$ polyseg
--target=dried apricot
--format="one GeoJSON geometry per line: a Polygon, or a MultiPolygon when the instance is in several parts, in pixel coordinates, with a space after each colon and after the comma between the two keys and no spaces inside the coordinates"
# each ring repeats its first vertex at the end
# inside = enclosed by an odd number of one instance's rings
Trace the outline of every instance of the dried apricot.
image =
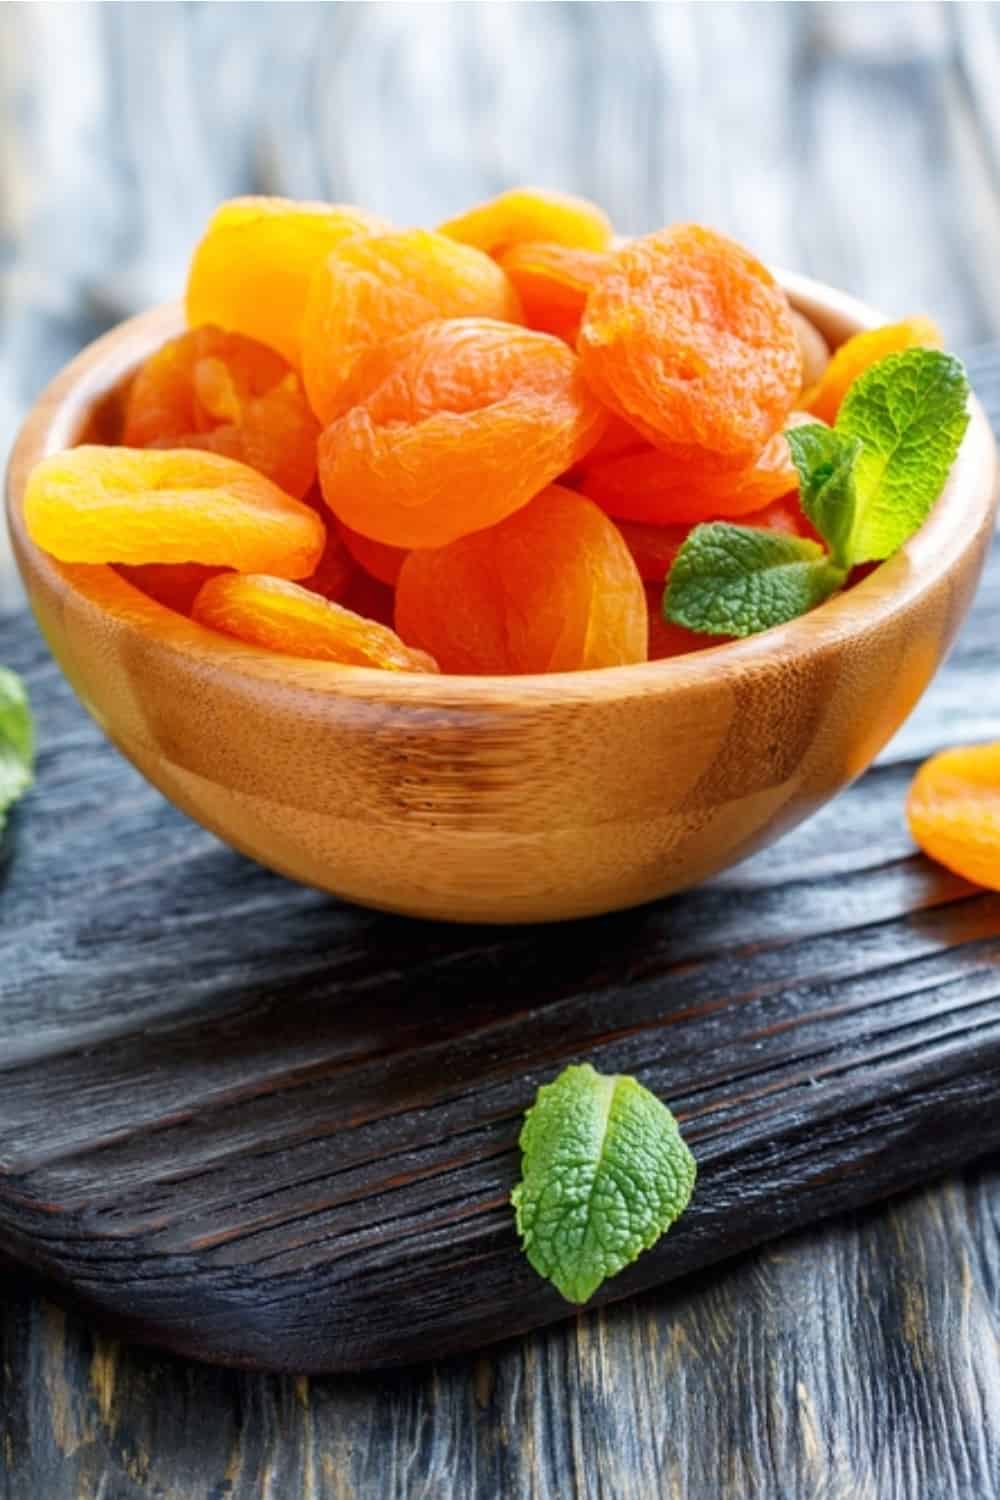
{"type": "Polygon", "coordinates": [[[802,361],[788,300],[767,269],[737,244],[710,230],[694,225],[679,225],[629,242],[611,257],[609,268],[588,296],[578,344],[585,377],[603,401],[656,445],[692,467],[747,468],[781,425],[801,387],[802,361]]]}
{"type": "Polygon", "coordinates": [[[720,644],[729,638],[699,634],[664,619],[662,609],[663,588],[661,587],[646,588],[648,627],[648,660],[653,661],[686,654],[720,644]]]}
{"type": "MultiPolygon", "coordinates": [[[[580,490],[617,519],[665,525],[724,518],[747,518],[797,487],[798,478],[783,431],[770,439],[754,464],[745,470],[719,473],[694,469],[667,453],[648,445],[602,462],[594,462],[591,454],[581,468],[580,490]]],[[[786,427],[815,420],[798,412],[789,414],[786,427]]]]}
{"type": "Polygon", "coordinates": [[[297,375],[279,354],[257,341],[204,325],[167,342],[147,360],[134,378],[129,389],[121,442],[134,447],[204,448],[250,465],[297,499],[304,495],[315,477],[318,425],[310,410],[297,375]]]}
{"type": "Polygon", "coordinates": [[[519,295],[525,321],[530,327],[556,335],[575,346],[587,295],[606,269],[610,258],[608,253],[542,241],[515,244],[498,256],[499,262],[519,295]]]}
{"type": "Polygon", "coordinates": [[[413,551],[403,564],[396,594],[396,626],[404,640],[430,651],[444,671],[468,673],[521,673],[570,671],[646,660],[647,636],[645,596],[638,571],[618,531],[596,506],[568,490],[554,484],[505,521],[436,549],[413,551]]]}
{"type": "Polygon", "coordinates": [[[137,566],[119,565],[117,571],[130,583],[155,601],[178,613],[189,615],[194,601],[203,584],[223,570],[196,563],[179,563],[167,564],[149,563],[137,566]]]}
{"type": "Polygon", "coordinates": [[[741,524],[760,528],[787,535],[795,535],[817,541],[821,541],[819,534],[801,508],[797,492],[784,496],[761,510],[747,516],[741,524]]]}
{"type": "Polygon", "coordinates": [[[300,355],[300,332],[311,276],[327,255],[343,242],[359,234],[382,233],[390,227],[385,220],[358,207],[260,196],[239,198],[223,203],[214,213],[191,259],[186,292],[187,319],[190,325],[212,324],[251,337],[278,351],[298,369],[300,355]]]}
{"type": "Polygon", "coordinates": [[[898,323],[863,331],[847,339],[834,353],[817,383],[803,393],[799,404],[815,416],[831,424],[835,420],[841,403],[852,383],[871,365],[890,354],[914,347],[942,348],[942,337],[936,325],[929,318],[917,316],[898,323]]]}
{"type": "Polygon", "coordinates": [[[438,665],[424,652],[407,647],[392,630],[290,582],[272,576],[224,574],[206,583],[193,604],[193,617],[201,624],[244,641],[292,656],[405,672],[435,672],[438,665]]]}
{"type": "Polygon", "coordinates": [[[326,429],[319,443],[319,472],[324,497],[331,510],[352,529],[395,547],[436,547],[493,524],[514,512],[588,451],[600,435],[607,417],[582,380],[576,355],[555,337],[488,319],[452,319],[428,323],[372,352],[351,378],[353,407],[326,429]]]}
{"type": "Polygon", "coordinates": [[[439,225],[439,232],[497,257],[514,245],[527,241],[548,241],[563,245],[599,251],[610,246],[613,235],[611,223],[601,209],[586,199],[546,189],[522,187],[508,190],[439,225]]]}
{"type": "Polygon", "coordinates": [[[964,748],[948,750],[935,755],[921,767],[911,786],[906,807],[911,835],[926,854],[969,881],[1000,891],[1000,742],[964,748]]]}
{"type": "Polygon", "coordinates": [[[327,531],[326,541],[322,555],[313,572],[301,581],[303,587],[328,599],[343,602],[350,588],[357,570],[354,559],[335,526],[330,526],[327,531]]]}
{"type": "Polygon", "coordinates": [[[361,356],[377,345],[434,319],[475,315],[520,323],[521,305],[514,287],[496,262],[476,248],[424,229],[368,236],[347,241],[325,259],[313,275],[302,326],[302,370],[309,401],[324,425],[343,413],[342,398],[349,375],[361,356]]]}
{"type": "Polygon", "coordinates": [[[407,549],[394,547],[375,541],[340,522],[339,527],[343,543],[353,560],[374,578],[392,588],[396,585],[401,568],[407,554],[407,549]]]}
{"type": "Polygon", "coordinates": [[[195,450],[144,450],[86,445],[47,457],[32,471],[24,495],[24,515],[30,537],[38,545],[64,562],[145,564],[198,562],[251,572],[265,570],[285,578],[300,578],[311,574],[323,551],[326,530],[320,517],[304,503],[290,497],[259,473],[238,462],[213,453],[195,450]]]}
{"type": "Polygon", "coordinates": [[[580,477],[592,467],[633,452],[647,451],[652,447],[641,433],[614,413],[610,413],[602,436],[576,468],[575,474],[580,477]]]}
{"type": "Polygon", "coordinates": [[[643,581],[662,583],[666,578],[682,544],[691,529],[691,525],[669,525],[661,526],[619,520],[616,525],[627,545],[643,581]]]}

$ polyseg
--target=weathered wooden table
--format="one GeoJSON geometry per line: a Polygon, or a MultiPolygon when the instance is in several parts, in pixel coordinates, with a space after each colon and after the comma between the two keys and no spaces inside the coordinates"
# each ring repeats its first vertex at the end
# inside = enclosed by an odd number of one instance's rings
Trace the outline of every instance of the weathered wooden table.
{"type": "MultiPolygon", "coordinates": [[[[361,199],[403,221],[433,219],[511,180],[540,179],[598,196],[627,230],[683,215],[719,223],[773,258],[851,288],[895,313],[931,310],[962,347],[1000,337],[1000,145],[995,98],[1000,28],[993,6],[563,5],[506,6],[5,6],[0,9],[0,243],[14,250],[0,265],[0,443],[26,401],[72,350],[122,312],[172,292],[194,228],[217,197],[254,188],[361,199]]],[[[800,1234],[679,1285],[475,1355],[384,1376],[295,1379],[218,1371],[114,1344],[40,1298],[17,1274],[4,1275],[0,1326],[0,1495],[6,1500],[207,1500],[211,1497],[624,1497],[978,1500],[1000,1492],[1000,1164],[985,1164],[866,1212],[800,1234]]],[[[922,709],[922,734],[949,737],[947,675],[922,709]]],[[[0,598],[16,606],[17,588],[0,561],[0,598]]]]}

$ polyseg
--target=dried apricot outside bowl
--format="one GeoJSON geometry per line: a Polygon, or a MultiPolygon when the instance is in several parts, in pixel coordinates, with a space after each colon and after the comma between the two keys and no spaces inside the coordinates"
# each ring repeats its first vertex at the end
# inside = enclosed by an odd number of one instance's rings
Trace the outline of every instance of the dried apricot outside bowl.
{"type": "MultiPolygon", "coordinates": [[[[517,922],[572,918],[634,905],[699,882],[777,838],[862,772],[913,707],[943,656],[971,600],[993,529],[997,454],[978,403],[945,490],[928,520],[901,552],[848,591],[798,620],[750,639],[647,664],[543,676],[473,677],[383,672],[274,655],[207,630],[143,595],[109,567],[59,564],[28,541],[21,510],[27,475],[38,459],[81,440],[108,438],[102,427],[124,377],[182,325],[179,310],[166,307],[133,319],[84,351],[53,383],[30,414],[13,453],[8,486],[9,519],[19,565],[41,628],[77,694],[121,751],[175,804],[236,848],[284,874],[365,905],[437,920],[517,922]]],[[[880,318],[839,292],[795,276],[781,276],[795,304],[833,345],[880,318]]]]}

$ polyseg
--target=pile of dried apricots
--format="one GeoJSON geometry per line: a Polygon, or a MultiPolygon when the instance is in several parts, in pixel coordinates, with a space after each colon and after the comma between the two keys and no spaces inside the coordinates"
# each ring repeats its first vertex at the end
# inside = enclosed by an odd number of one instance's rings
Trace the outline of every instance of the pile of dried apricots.
{"type": "Polygon", "coordinates": [[[637,663],[719,643],[663,621],[659,602],[673,559],[692,525],[716,518],[808,536],[784,430],[805,417],[830,421],[853,378],[890,351],[939,340],[932,325],[919,318],[854,337],[831,356],[821,333],[794,310],[769,272],[743,248],[709,229],[684,223],[619,244],[605,215],[590,202],[550,192],[517,188],[431,230],[399,230],[360,208],[258,197],[222,204],[193,254],[186,293],[187,330],[153,353],[129,383],[119,446],[84,445],[44,460],[29,481],[24,510],[32,539],[64,562],[114,565],[137,588],[212,630],[291,656],[410,672],[543,673],[637,663]]]}

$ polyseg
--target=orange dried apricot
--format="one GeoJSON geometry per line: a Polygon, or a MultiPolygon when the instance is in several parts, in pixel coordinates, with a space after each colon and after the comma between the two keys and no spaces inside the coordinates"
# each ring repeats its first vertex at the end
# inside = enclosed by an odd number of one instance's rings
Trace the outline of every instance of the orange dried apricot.
{"type": "Polygon", "coordinates": [[[542,241],[515,244],[498,256],[499,262],[519,295],[526,324],[530,327],[553,334],[575,345],[587,295],[609,265],[608,253],[542,241]]]}
{"type": "Polygon", "coordinates": [[[915,347],[942,348],[942,338],[939,330],[932,320],[918,315],[901,322],[864,331],[849,338],[836,350],[816,384],[803,393],[799,404],[815,416],[831,424],[835,420],[841,403],[851,384],[873,364],[891,354],[915,347]]]}
{"type": "Polygon", "coordinates": [[[396,602],[396,626],[404,640],[431,652],[444,671],[478,674],[556,672],[616,665],[645,660],[647,643],[646,603],[641,579],[620,534],[597,507],[569,490],[553,484],[516,513],[490,529],[465,536],[440,549],[411,551],[400,572],[396,602]]]}
{"type": "Polygon", "coordinates": [[[204,448],[250,465],[297,499],[303,496],[315,477],[318,425],[310,410],[297,375],[279,354],[257,341],[204,325],[167,342],[146,361],[130,385],[121,442],[134,447],[204,448]]]}
{"type": "Polygon", "coordinates": [[[787,494],[758,511],[748,516],[742,524],[760,528],[787,535],[810,536],[816,535],[811,523],[800,508],[797,492],[787,494]]]}
{"type": "Polygon", "coordinates": [[[272,576],[224,574],[206,583],[193,604],[193,618],[205,626],[247,642],[292,656],[404,672],[437,672],[437,664],[422,651],[411,649],[390,629],[290,582],[272,576]]]}
{"type": "Polygon", "coordinates": [[[795,535],[817,541],[822,540],[809,519],[801,509],[797,491],[784,496],[761,510],[747,516],[741,524],[760,528],[787,535],[795,535]]]}
{"type": "Polygon", "coordinates": [[[488,319],[452,319],[427,323],[374,351],[352,377],[352,408],[324,431],[319,443],[319,472],[324,497],[331,510],[352,529],[395,548],[437,547],[510,516],[591,448],[600,435],[607,417],[582,380],[576,355],[555,337],[488,319]]]}
{"type": "Polygon", "coordinates": [[[920,768],[911,786],[906,806],[911,835],[926,854],[965,879],[993,890],[1000,890],[1000,742],[948,750],[935,755],[920,768]]]}
{"type": "Polygon", "coordinates": [[[662,526],[618,520],[616,525],[632,556],[640,575],[644,581],[663,584],[680,548],[691,529],[691,525],[666,525],[662,526]]]}
{"type": "Polygon", "coordinates": [[[600,208],[586,199],[548,189],[521,187],[508,190],[439,225],[439,233],[474,246],[496,257],[514,245],[528,241],[544,241],[596,251],[604,250],[612,243],[613,231],[610,221],[600,208]]]}
{"type": "Polygon", "coordinates": [[[189,615],[194,601],[203,584],[223,570],[196,563],[178,563],[168,564],[148,563],[135,566],[119,565],[117,571],[130,583],[155,601],[178,613],[189,615]]]}
{"type": "Polygon", "coordinates": [[[434,319],[479,315],[503,321],[521,322],[521,305],[514,287],[496,262],[476,248],[423,229],[396,233],[363,237],[347,241],[324,260],[313,276],[302,326],[302,368],[305,387],[313,410],[325,425],[343,413],[342,398],[349,376],[360,357],[378,345],[434,319]]]}
{"type": "Polygon", "coordinates": [[[653,661],[686,654],[720,644],[730,638],[703,635],[664,619],[662,609],[663,588],[659,587],[646,587],[648,627],[648,660],[653,661]]]}
{"type": "Polygon", "coordinates": [[[375,541],[340,522],[339,529],[344,546],[354,561],[369,574],[377,580],[392,588],[396,585],[401,568],[407,554],[407,549],[394,547],[375,541]]]}
{"type": "Polygon", "coordinates": [[[212,324],[251,337],[278,351],[297,369],[300,355],[300,332],[311,276],[327,255],[343,242],[359,234],[382,233],[390,227],[383,218],[353,206],[258,196],[238,198],[224,203],[215,211],[191,259],[186,292],[187,319],[190,325],[212,324]]]}
{"type": "Polygon", "coordinates": [[[729,474],[706,474],[690,469],[672,455],[649,447],[585,469],[580,487],[581,491],[616,518],[662,524],[674,524],[719,518],[738,519],[762,508],[794,486],[797,478],[783,435],[777,434],[769,442],[756,466],[729,474]]]}
{"type": "MultiPolygon", "coordinates": [[[[676,457],[648,445],[602,462],[593,462],[590,455],[582,468],[581,491],[617,519],[664,525],[707,520],[747,518],[797,487],[798,478],[783,431],[771,438],[753,465],[742,471],[704,472],[677,461],[676,457]]],[[[786,427],[815,420],[805,414],[791,413],[786,427]]]]}
{"type": "Polygon", "coordinates": [[[609,268],[588,295],[578,345],[585,377],[602,400],[655,444],[689,465],[709,468],[745,468],[754,462],[772,435],[778,431],[801,388],[802,360],[787,298],[765,267],[741,247],[717,233],[695,225],[679,225],[629,242],[611,257],[609,268]]]}
{"type": "Polygon", "coordinates": [[[598,441],[588,452],[574,471],[574,483],[594,466],[633,452],[647,451],[652,447],[639,432],[614,413],[609,413],[606,427],[598,441]]]}
{"type": "Polygon", "coordinates": [[[47,457],[32,471],[24,495],[24,515],[29,535],[36,544],[64,562],[145,564],[198,562],[252,572],[265,570],[289,579],[308,576],[316,566],[324,547],[325,527],[317,513],[244,464],[213,453],[195,450],[144,450],[86,445],[47,457]]]}

